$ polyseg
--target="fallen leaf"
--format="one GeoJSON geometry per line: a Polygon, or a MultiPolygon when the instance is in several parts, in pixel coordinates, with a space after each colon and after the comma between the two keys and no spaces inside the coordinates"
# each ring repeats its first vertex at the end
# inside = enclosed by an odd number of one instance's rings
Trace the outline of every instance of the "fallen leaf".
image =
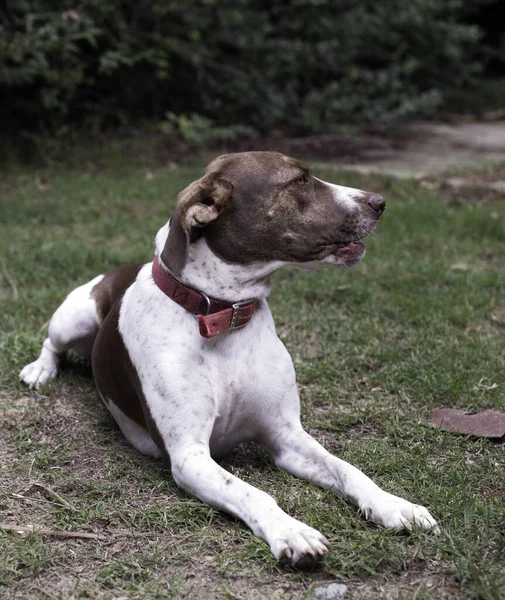
{"type": "Polygon", "coordinates": [[[454,263],[456,264],[452,264],[450,268],[455,271],[467,271],[468,269],[468,265],[465,263],[454,263]]]}
{"type": "Polygon", "coordinates": [[[429,420],[430,425],[444,430],[462,434],[488,438],[500,438],[505,436],[505,414],[492,410],[488,410],[477,413],[469,413],[459,409],[443,408],[434,410],[430,413],[429,420]]]}

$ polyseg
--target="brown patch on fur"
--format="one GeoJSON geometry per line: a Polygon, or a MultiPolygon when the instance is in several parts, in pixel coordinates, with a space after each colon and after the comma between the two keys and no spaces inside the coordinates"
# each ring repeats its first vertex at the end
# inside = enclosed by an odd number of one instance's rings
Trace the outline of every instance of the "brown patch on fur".
{"type": "Polygon", "coordinates": [[[128,265],[105,274],[103,279],[94,287],[91,293],[96,303],[101,325],[93,346],[92,361],[93,374],[96,386],[103,398],[112,402],[128,417],[140,426],[147,430],[160,449],[164,448],[162,439],[151,416],[143,395],[138,375],[132,363],[121,336],[118,330],[118,321],[121,302],[125,292],[135,280],[142,265],[128,265]]]}
{"type": "Polygon", "coordinates": [[[145,399],[137,372],[133,365],[118,328],[118,322],[121,303],[122,298],[115,303],[102,324],[93,347],[92,362],[93,373],[96,386],[104,400],[113,402],[125,415],[147,431],[160,449],[164,452],[164,446],[162,438],[151,415],[145,399]]]}
{"type": "Polygon", "coordinates": [[[186,264],[188,256],[188,248],[190,241],[190,232],[192,227],[203,227],[216,219],[225,209],[230,202],[233,189],[232,183],[219,178],[218,172],[210,172],[191,184],[179,194],[176,210],[171,220],[169,234],[164,248],[161,254],[162,261],[174,274],[179,274],[186,264]]]}
{"type": "Polygon", "coordinates": [[[91,296],[95,301],[100,322],[102,324],[115,302],[122,298],[125,292],[135,280],[142,266],[139,264],[124,266],[112,271],[105,273],[103,278],[98,284],[94,286],[91,292],[91,296]]]}

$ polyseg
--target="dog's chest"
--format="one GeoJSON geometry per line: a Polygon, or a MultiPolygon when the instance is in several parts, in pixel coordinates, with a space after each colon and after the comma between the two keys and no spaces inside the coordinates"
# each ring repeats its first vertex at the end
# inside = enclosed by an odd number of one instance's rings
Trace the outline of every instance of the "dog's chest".
{"type": "Polygon", "coordinates": [[[284,404],[284,396],[294,383],[294,374],[291,359],[278,339],[265,327],[259,314],[257,322],[248,326],[249,331],[229,333],[226,352],[206,355],[205,363],[210,370],[201,376],[209,381],[216,404],[216,413],[211,439],[211,448],[214,453],[224,453],[241,442],[260,438],[272,421],[272,415],[281,410],[284,404]]]}
{"type": "Polygon", "coordinates": [[[202,437],[210,438],[212,451],[217,454],[224,453],[242,441],[260,438],[272,412],[282,410],[285,394],[291,391],[294,384],[294,371],[290,357],[275,332],[273,321],[266,302],[261,303],[250,324],[243,329],[229,332],[208,340],[199,337],[197,320],[193,316],[161,295],[158,289],[146,282],[129,289],[124,298],[119,326],[124,341],[142,384],[145,400],[154,419],[168,431],[172,428],[180,432],[182,422],[189,432],[202,431],[202,437]]]}

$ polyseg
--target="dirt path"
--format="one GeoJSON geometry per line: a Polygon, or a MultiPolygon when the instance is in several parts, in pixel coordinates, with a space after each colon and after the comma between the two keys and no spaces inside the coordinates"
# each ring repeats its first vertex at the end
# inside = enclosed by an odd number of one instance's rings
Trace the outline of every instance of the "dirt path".
{"type": "Polygon", "coordinates": [[[361,153],[352,163],[352,168],[364,172],[379,172],[402,177],[417,176],[421,173],[426,174],[439,173],[443,171],[462,171],[462,177],[469,168],[473,169],[499,162],[505,162],[505,120],[500,122],[453,124],[434,122],[423,122],[411,124],[400,131],[394,136],[385,137],[377,134],[369,136],[371,147],[362,149],[361,153]]]}

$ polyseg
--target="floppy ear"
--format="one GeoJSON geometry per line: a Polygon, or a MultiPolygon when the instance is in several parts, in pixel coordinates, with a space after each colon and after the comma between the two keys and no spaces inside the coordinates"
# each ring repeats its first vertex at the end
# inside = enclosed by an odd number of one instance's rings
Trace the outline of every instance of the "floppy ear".
{"type": "Polygon", "coordinates": [[[161,255],[162,262],[176,275],[180,274],[187,262],[191,227],[204,227],[218,217],[231,203],[233,184],[219,177],[219,173],[211,172],[192,183],[179,194],[175,211],[170,221],[170,228],[166,243],[161,255]]]}

